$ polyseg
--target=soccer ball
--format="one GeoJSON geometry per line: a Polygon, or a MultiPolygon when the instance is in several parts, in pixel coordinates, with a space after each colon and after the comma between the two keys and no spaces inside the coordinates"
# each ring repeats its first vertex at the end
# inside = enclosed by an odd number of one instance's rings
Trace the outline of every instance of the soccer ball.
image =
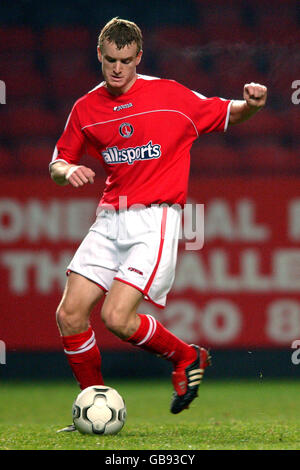
{"type": "Polygon", "coordinates": [[[118,433],[124,425],[126,418],[126,408],[124,400],[116,390],[107,386],[95,385],[86,388],[78,395],[73,404],[72,410],[73,422],[77,430],[84,434],[97,434],[95,435],[105,434],[105,435],[118,433]]]}

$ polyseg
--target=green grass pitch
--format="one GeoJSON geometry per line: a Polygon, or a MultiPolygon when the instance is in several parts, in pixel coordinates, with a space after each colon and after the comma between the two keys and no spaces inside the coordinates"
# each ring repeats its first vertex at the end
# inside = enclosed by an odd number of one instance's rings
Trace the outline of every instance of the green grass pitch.
{"type": "Polygon", "coordinates": [[[71,406],[78,392],[76,384],[72,382],[2,383],[0,390],[0,450],[164,450],[300,450],[300,415],[299,398],[300,382],[292,381],[258,379],[250,381],[204,381],[199,390],[199,396],[193,403],[190,408],[177,415],[173,415],[168,411],[172,389],[170,382],[162,381],[112,381],[106,384],[117,389],[126,401],[128,416],[126,423],[120,433],[114,436],[85,436],[78,433],[56,433],[57,429],[71,423],[71,406]]]}

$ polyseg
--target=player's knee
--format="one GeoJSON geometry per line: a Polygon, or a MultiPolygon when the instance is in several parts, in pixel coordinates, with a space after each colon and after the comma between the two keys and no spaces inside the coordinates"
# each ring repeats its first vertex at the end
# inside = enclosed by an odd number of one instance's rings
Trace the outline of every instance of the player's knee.
{"type": "Polygon", "coordinates": [[[122,339],[129,337],[128,330],[128,317],[127,312],[124,312],[123,310],[116,307],[103,306],[101,312],[101,316],[106,328],[116,335],[122,339]]]}
{"type": "Polygon", "coordinates": [[[56,318],[57,324],[61,331],[65,332],[67,334],[72,334],[77,332],[75,331],[82,331],[86,327],[86,323],[85,318],[79,311],[74,308],[68,308],[64,305],[60,305],[56,312],[56,318]]]}

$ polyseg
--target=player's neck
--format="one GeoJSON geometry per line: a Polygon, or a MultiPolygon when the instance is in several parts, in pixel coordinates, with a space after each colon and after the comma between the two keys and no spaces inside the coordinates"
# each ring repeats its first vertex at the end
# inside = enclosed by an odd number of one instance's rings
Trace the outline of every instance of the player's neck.
{"type": "Polygon", "coordinates": [[[128,92],[137,80],[137,74],[135,74],[134,78],[123,87],[113,87],[105,82],[105,85],[104,85],[107,89],[109,93],[117,97],[118,96],[120,96],[128,92]]]}

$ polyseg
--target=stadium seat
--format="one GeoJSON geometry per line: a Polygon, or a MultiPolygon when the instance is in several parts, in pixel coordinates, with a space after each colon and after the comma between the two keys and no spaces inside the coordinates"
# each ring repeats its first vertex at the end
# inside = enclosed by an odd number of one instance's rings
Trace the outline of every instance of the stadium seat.
{"type": "Polygon", "coordinates": [[[152,37],[153,42],[157,48],[168,48],[172,47],[176,48],[180,47],[181,48],[193,46],[198,46],[204,43],[204,38],[202,29],[198,27],[184,26],[176,25],[178,26],[166,26],[162,28],[154,30],[152,37]]]}
{"type": "Polygon", "coordinates": [[[252,81],[259,83],[265,83],[266,81],[265,76],[259,73],[255,68],[249,57],[247,57],[247,48],[245,45],[241,45],[235,49],[234,46],[230,52],[222,54],[216,61],[216,71],[215,76],[217,77],[219,84],[219,95],[225,98],[231,99],[243,99],[243,85],[252,81]]]}
{"type": "Polygon", "coordinates": [[[55,113],[44,108],[43,108],[38,104],[35,106],[16,106],[15,108],[11,107],[7,112],[7,120],[6,133],[13,138],[18,137],[16,138],[27,136],[57,136],[58,130],[57,119],[55,113]]]}
{"type": "MultiPolygon", "coordinates": [[[[75,77],[79,74],[84,73],[90,69],[90,59],[89,55],[85,52],[81,50],[76,50],[71,52],[69,51],[58,54],[53,52],[46,55],[47,71],[53,81],[56,77],[63,76],[75,77]]],[[[100,63],[99,68],[100,70],[100,63]]]]}
{"type": "Polygon", "coordinates": [[[238,24],[232,25],[225,23],[224,24],[220,18],[220,22],[217,26],[208,22],[204,24],[202,32],[205,38],[205,42],[215,44],[215,47],[219,46],[224,48],[227,43],[227,48],[233,45],[240,45],[254,43],[256,40],[256,34],[255,30],[242,26],[238,24]]]}
{"type": "Polygon", "coordinates": [[[198,8],[200,20],[202,18],[204,23],[216,28],[225,23],[233,27],[240,24],[240,14],[239,10],[238,5],[232,4],[237,2],[214,0],[213,4],[212,2],[209,3],[202,0],[194,0],[198,8]]]}
{"type": "Polygon", "coordinates": [[[284,118],[281,114],[274,112],[276,111],[271,110],[266,107],[266,108],[262,110],[245,122],[235,126],[231,126],[229,132],[236,136],[243,137],[243,138],[248,136],[251,139],[263,136],[273,136],[275,137],[286,134],[286,126],[284,118]]]}
{"type": "Polygon", "coordinates": [[[35,52],[31,50],[27,50],[25,55],[23,51],[18,50],[13,53],[10,51],[4,50],[6,51],[0,51],[1,76],[2,79],[4,73],[13,74],[32,72],[36,68],[35,63],[35,52]]]}
{"type": "Polygon", "coordinates": [[[15,26],[9,27],[0,27],[0,51],[13,51],[14,53],[19,51],[23,51],[27,52],[33,49],[37,46],[37,42],[36,37],[33,31],[29,27],[15,26]]]}
{"type": "Polygon", "coordinates": [[[292,94],[295,89],[296,88],[292,88],[292,85],[295,80],[300,80],[299,71],[299,61],[297,60],[298,48],[295,44],[293,48],[282,48],[281,54],[278,54],[278,58],[274,58],[274,65],[273,67],[271,81],[270,98],[272,98],[272,93],[274,96],[278,95],[283,97],[286,104],[287,100],[292,104],[292,94]],[[290,57],[287,55],[290,54],[290,57]]]}
{"type": "Polygon", "coordinates": [[[62,97],[60,101],[59,100],[59,104],[56,115],[63,124],[64,125],[66,120],[72,109],[78,97],[75,98],[71,96],[72,97],[62,97]]]}
{"type": "Polygon", "coordinates": [[[9,100],[12,96],[14,99],[14,104],[16,104],[15,98],[20,98],[32,97],[39,98],[45,96],[47,83],[46,79],[37,71],[33,69],[22,73],[20,73],[12,69],[3,73],[1,78],[5,81],[6,85],[7,99],[9,100]]]}
{"type": "MultiPolygon", "coordinates": [[[[56,52],[60,50],[66,51],[67,50],[86,50],[92,46],[91,37],[90,31],[83,27],[69,27],[58,26],[44,29],[42,40],[42,47],[45,52],[49,51],[56,52]]],[[[96,38],[95,40],[95,48],[96,46],[96,38]]]]}
{"type": "MultiPolygon", "coordinates": [[[[168,56],[162,55],[159,62],[159,66],[161,71],[160,77],[175,80],[191,88],[198,88],[201,82],[201,78],[197,67],[197,63],[188,57],[183,54],[171,54],[168,56]]],[[[202,71],[202,77],[204,74],[202,71]]]]}
{"type": "Polygon", "coordinates": [[[258,145],[253,144],[248,146],[245,151],[245,158],[250,170],[254,172],[265,173],[269,174],[276,173],[284,174],[298,172],[300,171],[300,157],[294,149],[287,148],[274,144],[258,145]]]}
{"type": "Polygon", "coordinates": [[[13,173],[16,169],[16,160],[12,152],[7,148],[1,145],[0,150],[0,163],[1,161],[0,170],[0,175],[4,175],[13,173]]]}
{"type": "Polygon", "coordinates": [[[191,154],[191,176],[195,172],[199,172],[205,174],[212,174],[219,175],[236,173],[240,171],[242,165],[241,156],[235,149],[227,146],[226,144],[222,145],[204,143],[202,137],[202,142],[197,143],[193,148],[191,154]]]}
{"type": "Polygon", "coordinates": [[[95,87],[101,80],[101,75],[100,76],[100,80],[98,75],[88,71],[84,71],[80,75],[72,74],[69,76],[61,76],[53,77],[53,79],[49,85],[49,92],[51,92],[52,97],[59,101],[61,99],[68,99],[72,98],[74,101],[81,97],[95,87]]]}
{"type": "Polygon", "coordinates": [[[31,174],[42,174],[49,175],[49,164],[51,160],[55,144],[54,141],[40,139],[34,140],[32,138],[30,142],[25,141],[20,143],[17,148],[16,154],[19,167],[22,172],[27,172],[31,174]]]}
{"type": "MultiPolygon", "coordinates": [[[[283,114],[283,119],[285,127],[285,131],[286,135],[290,136],[294,136],[294,140],[298,138],[300,144],[299,135],[299,130],[300,102],[298,105],[294,104],[294,105],[289,107],[283,114]]],[[[299,91],[298,98],[299,100],[300,98],[300,93],[299,91]]]]}
{"type": "Polygon", "coordinates": [[[273,43],[271,44],[277,43],[281,45],[285,45],[289,44],[291,45],[299,43],[300,35],[299,26],[295,20],[294,14],[293,16],[290,8],[286,8],[283,1],[279,9],[273,8],[275,9],[269,8],[261,14],[257,32],[258,40],[262,42],[273,43]],[[278,16],[278,12],[280,12],[280,19],[278,16]]]}
{"type": "Polygon", "coordinates": [[[171,52],[166,49],[163,49],[158,59],[158,67],[160,72],[159,76],[163,78],[175,80],[191,89],[198,91],[206,96],[211,96],[213,92],[213,87],[214,81],[208,73],[200,69],[199,66],[198,60],[195,60],[192,56],[187,53],[185,54],[183,51],[171,52]]]}

